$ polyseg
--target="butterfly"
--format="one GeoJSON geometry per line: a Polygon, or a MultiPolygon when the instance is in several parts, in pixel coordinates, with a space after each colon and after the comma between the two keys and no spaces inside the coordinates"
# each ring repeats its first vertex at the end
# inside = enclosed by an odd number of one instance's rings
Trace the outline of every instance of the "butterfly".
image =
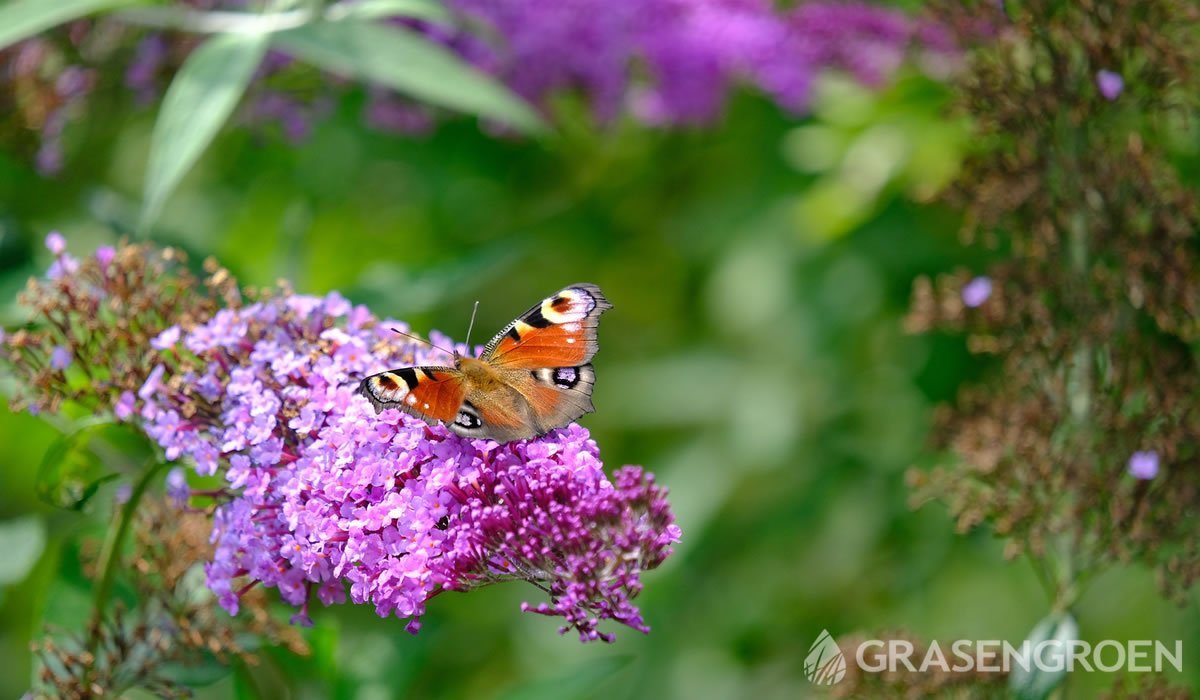
{"type": "Polygon", "coordinates": [[[378,413],[391,407],[433,424],[442,423],[461,437],[488,438],[502,443],[539,436],[565,425],[594,410],[591,398],[595,377],[590,361],[598,350],[597,327],[600,314],[613,307],[595,284],[580,283],[569,286],[533,306],[494,336],[477,359],[454,352],[454,367],[434,366],[398,368],[363,378],[357,391],[368,399],[378,413]]]}

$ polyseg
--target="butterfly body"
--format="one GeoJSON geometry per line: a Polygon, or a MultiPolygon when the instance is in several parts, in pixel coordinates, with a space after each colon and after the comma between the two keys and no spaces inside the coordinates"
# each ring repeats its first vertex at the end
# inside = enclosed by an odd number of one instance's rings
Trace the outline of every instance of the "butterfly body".
{"type": "Polygon", "coordinates": [[[591,398],[595,375],[590,362],[598,348],[596,329],[598,317],[611,306],[595,284],[575,284],[540,302],[503,329],[489,342],[479,358],[454,354],[454,367],[412,367],[386,371],[363,379],[358,390],[379,412],[393,407],[432,424],[443,423],[456,434],[505,442],[539,436],[571,422],[594,409],[591,398]]]}

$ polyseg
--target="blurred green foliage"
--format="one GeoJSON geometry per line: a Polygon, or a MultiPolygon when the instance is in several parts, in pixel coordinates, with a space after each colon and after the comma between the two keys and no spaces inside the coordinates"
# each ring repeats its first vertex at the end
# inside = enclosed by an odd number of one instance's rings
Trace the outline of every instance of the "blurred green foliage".
{"type": "MultiPolygon", "coordinates": [[[[481,329],[497,329],[530,303],[567,282],[595,281],[616,305],[601,328],[595,414],[585,418],[609,466],[643,463],[668,485],[684,536],[675,556],[646,578],[640,602],[653,632],[645,638],[622,629],[614,646],[588,645],[555,634],[553,620],[518,612],[521,600],[538,600],[537,589],[512,585],[434,599],[418,637],[362,606],[316,611],[309,659],[275,653],[204,688],[200,696],[381,698],[796,697],[810,693],[801,661],[823,628],[838,634],[903,629],[924,638],[1022,639],[1046,612],[1047,600],[1026,562],[1004,562],[999,544],[983,531],[959,536],[940,505],[911,511],[902,472],[937,458],[925,449],[932,405],[952,398],[960,383],[988,371],[955,337],[910,337],[900,328],[913,276],[978,263],[957,244],[955,213],[927,202],[954,174],[966,147],[967,127],[944,117],[945,90],[924,77],[909,76],[881,95],[832,79],[823,83],[813,116],[800,120],[748,95],[733,102],[723,122],[705,130],[662,132],[622,125],[600,131],[565,106],[559,131],[534,141],[487,134],[469,120],[451,121],[429,136],[404,139],[373,134],[357,121],[358,105],[345,104],[301,145],[242,129],[222,135],[167,205],[153,237],[202,257],[213,254],[246,284],[271,285],[281,277],[306,293],[336,289],[380,314],[461,337],[476,298],[481,329]]],[[[27,164],[0,153],[0,304],[6,326],[21,320],[14,293],[48,263],[39,241],[58,228],[78,253],[135,229],[153,115],[99,104],[75,132],[65,176],[38,179],[27,164]]],[[[78,563],[79,539],[105,528],[112,483],[82,512],[52,510],[35,497],[36,468],[58,433],[49,421],[3,411],[0,420],[0,543],[8,542],[0,575],[0,696],[15,697],[29,685],[29,645],[46,619],[77,626],[84,620],[88,591],[78,563]],[[45,548],[36,564],[26,554],[44,532],[45,548]]],[[[1182,612],[1158,598],[1149,572],[1131,568],[1101,575],[1076,608],[1083,639],[1183,639],[1186,650],[1200,649],[1196,606],[1182,612]]],[[[1070,685],[1084,697],[1112,683],[1105,674],[1076,674],[1070,685]]],[[[1200,686],[1195,665],[1174,681],[1200,686]]]]}

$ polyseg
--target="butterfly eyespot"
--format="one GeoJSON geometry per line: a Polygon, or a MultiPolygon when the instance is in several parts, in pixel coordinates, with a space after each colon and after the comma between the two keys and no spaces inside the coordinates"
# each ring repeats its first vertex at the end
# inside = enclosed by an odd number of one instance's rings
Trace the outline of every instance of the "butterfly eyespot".
{"type": "Polygon", "coordinates": [[[563,324],[576,323],[582,320],[595,308],[596,302],[586,290],[576,289],[566,289],[555,296],[544,301],[536,316],[550,324],[563,324]]]}
{"type": "Polygon", "coordinates": [[[456,416],[454,422],[458,427],[469,430],[474,430],[482,427],[482,423],[473,406],[466,402],[464,402],[463,406],[456,416]]]}

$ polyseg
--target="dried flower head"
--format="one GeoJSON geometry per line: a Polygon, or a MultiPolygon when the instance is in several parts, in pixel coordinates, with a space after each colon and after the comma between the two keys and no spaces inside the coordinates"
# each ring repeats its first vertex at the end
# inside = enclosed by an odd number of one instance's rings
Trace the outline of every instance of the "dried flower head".
{"type": "Polygon", "coordinates": [[[961,462],[910,477],[918,501],[936,496],[948,503],[962,530],[985,523],[1009,540],[1008,554],[1029,553],[1042,571],[1059,607],[1069,606],[1079,591],[1078,579],[1115,562],[1139,561],[1158,566],[1163,590],[1179,598],[1200,576],[1200,452],[1200,368],[1188,346],[1200,337],[1200,269],[1194,241],[1200,218],[1195,192],[1183,186],[1163,147],[1173,118],[1188,112],[1188,98],[1200,85],[1195,67],[1200,59],[1200,10],[1192,3],[1170,0],[1061,3],[1041,0],[1023,3],[1009,16],[989,4],[943,4],[947,25],[963,27],[962,13],[994,13],[995,39],[976,48],[959,80],[962,107],[975,119],[983,145],[950,197],[967,209],[964,240],[994,248],[999,259],[987,270],[988,294],[965,271],[917,281],[907,327],[918,332],[939,328],[966,333],[968,350],[996,357],[994,380],[968,388],[938,415],[936,434],[961,462]],[[1064,566],[1042,568],[1041,562],[1061,559],[1064,566]]]}
{"type": "Polygon", "coordinates": [[[13,405],[39,411],[56,412],[64,402],[77,402],[91,412],[110,410],[122,404],[122,396],[139,390],[152,370],[154,358],[145,351],[149,343],[162,329],[173,323],[189,325],[212,315],[221,303],[239,302],[237,288],[215,275],[201,286],[186,268],[186,256],[175,248],[158,251],[138,245],[99,248],[94,255],[80,260],[68,253],[62,235],[52,232],[45,242],[55,258],[45,278],[31,278],[18,301],[30,311],[31,323],[0,338],[0,358],[9,364],[21,387],[13,405]]]}
{"type": "MultiPolygon", "coordinates": [[[[215,597],[204,588],[202,566],[211,554],[208,519],[200,513],[182,513],[164,500],[148,499],[141,504],[133,528],[134,546],[122,576],[137,594],[137,607],[131,610],[118,603],[106,617],[92,622],[82,635],[51,629],[48,636],[32,646],[40,665],[31,697],[81,699],[109,693],[116,695],[136,686],[166,697],[190,697],[190,690],[170,676],[170,664],[197,664],[211,657],[224,664],[235,658],[252,665],[258,662],[257,654],[245,645],[247,640],[283,647],[296,654],[308,655],[308,647],[295,628],[275,620],[267,611],[268,599],[260,593],[246,596],[241,614],[232,618],[218,607],[215,597]]],[[[94,575],[96,546],[85,549],[85,571],[94,575]]]]}

